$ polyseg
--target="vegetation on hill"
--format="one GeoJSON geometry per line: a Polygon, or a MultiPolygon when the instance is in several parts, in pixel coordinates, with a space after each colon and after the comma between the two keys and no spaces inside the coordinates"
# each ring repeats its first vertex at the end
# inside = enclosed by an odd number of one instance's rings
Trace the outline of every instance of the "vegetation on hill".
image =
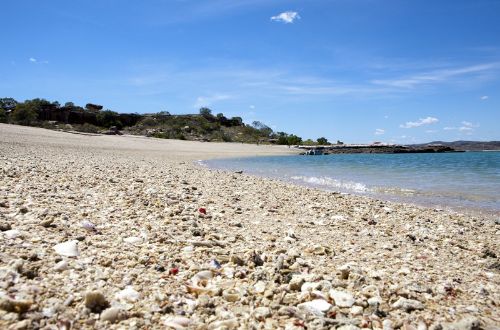
{"type": "Polygon", "coordinates": [[[89,103],[84,107],[78,106],[71,102],[67,102],[63,105],[56,101],[52,102],[40,98],[19,102],[11,98],[0,98],[0,122],[41,127],[55,129],[63,129],[94,133],[116,134],[120,131],[129,134],[150,136],[159,138],[193,140],[253,143],[269,143],[287,145],[297,145],[303,143],[312,145],[317,144],[329,144],[326,138],[320,138],[316,141],[309,140],[303,141],[301,137],[283,132],[274,132],[270,127],[256,120],[251,124],[245,124],[241,117],[228,118],[221,113],[214,115],[211,109],[205,107],[201,108],[198,114],[174,115],[164,111],[152,114],[124,114],[105,109],[100,105],[89,103]]]}

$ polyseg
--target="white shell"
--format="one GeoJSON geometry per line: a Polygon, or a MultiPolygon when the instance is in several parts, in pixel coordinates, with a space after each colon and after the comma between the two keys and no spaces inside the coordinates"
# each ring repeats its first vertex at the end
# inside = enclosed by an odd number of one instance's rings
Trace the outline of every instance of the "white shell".
{"type": "Polygon", "coordinates": [[[79,256],[79,253],[77,243],[78,241],[74,240],[73,240],[58,244],[53,247],[57,254],[64,256],[71,257],[75,257],[79,256]]]}
{"type": "Polygon", "coordinates": [[[126,288],[116,294],[116,298],[119,300],[122,300],[130,302],[134,302],[140,299],[140,293],[135,290],[132,286],[127,286],[126,288]]]}
{"type": "Polygon", "coordinates": [[[59,262],[54,266],[54,270],[58,272],[61,272],[67,269],[68,269],[68,262],[65,260],[63,260],[59,262]]]}
{"type": "Polygon", "coordinates": [[[13,230],[8,230],[3,232],[3,233],[6,237],[10,239],[14,239],[20,236],[21,236],[21,232],[19,230],[11,229],[13,230]]]}
{"type": "Polygon", "coordinates": [[[190,322],[191,322],[188,318],[182,317],[169,317],[165,319],[164,324],[166,326],[177,330],[184,329],[189,326],[190,322]]]}
{"type": "Polygon", "coordinates": [[[143,239],[139,237],[132,236],[130,237],[124,238],[123,241],[130,244],[137,245],[141,244],[143,241],[143,239]]]}
{"type": "Polygon", "coordinates": [[[201,271],[194,275],[191,281],[195,285],[201,284],[202,285],[206,285],[207,281],[213,278],[213,274],[212,271],[208,270],[204,270],[206,271],[201,271]]]}
{"type": "Polygon", "coordinates": [[[340,291],[331,289],[329,292],[330,297],[335,301],[335,305],[339,307],[345,307],[349,308],[354,305],[355,301],[353,295],[347,292],[340,291]]]}
{"type": "Polygon", "coordinates": [[[96,231],[96,225],[91,222],[87,220],[85,220],[80,223],[82,228],[83,228],[89,231],[96,231]]]}
{"type": "Polygon", "coordinates": [[[332,307],[332,305],[326,301],[322,299],[316,299],[311,301],[310,301],[297,305],[298,308],[309,312],[315,315],[321,316],[332,307]]]}

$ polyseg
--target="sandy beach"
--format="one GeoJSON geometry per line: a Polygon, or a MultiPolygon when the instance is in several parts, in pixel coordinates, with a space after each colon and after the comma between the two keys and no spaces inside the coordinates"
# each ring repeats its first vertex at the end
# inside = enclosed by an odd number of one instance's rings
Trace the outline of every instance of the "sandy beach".
{"type": "Polygon", "coordinates": [[[290,154],[297,152],[286,147],[165,140],[133,136],[98,136],[67,133],[0,123],[0,329],[335,329],[498,329],[500,325],[500,301],[499,220],[318,190],[247,175],[207,169],[197,164],[196,160],[223,157],[290,154]]]}

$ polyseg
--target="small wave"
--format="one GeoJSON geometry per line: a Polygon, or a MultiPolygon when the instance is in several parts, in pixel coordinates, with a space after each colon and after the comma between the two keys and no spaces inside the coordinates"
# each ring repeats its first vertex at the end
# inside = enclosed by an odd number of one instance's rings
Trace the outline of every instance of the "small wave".
{"type": "Polygon", "coordinates": [[[360,193],[364,193],[372,191],[363,184],[355,182],[347,181],[342,181],[338,180],[328,177],[318,177],[296,176],[291,177],[292,180],[301,181],[310,184],[318,186],[328,187],[332,188],[343,189],[360,193]]]}

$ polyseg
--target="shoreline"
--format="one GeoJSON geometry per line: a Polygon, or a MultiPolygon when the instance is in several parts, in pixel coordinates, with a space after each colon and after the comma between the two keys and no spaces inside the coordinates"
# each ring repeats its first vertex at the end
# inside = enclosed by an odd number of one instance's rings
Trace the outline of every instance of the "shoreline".
{"type": "Polygon", "coordinates": [[[74,135],[27,127],[0,125],[0,218],[2,225],[0,255],[0,274],[12,274],[0,280],[0,327],[43,327],[69,321],[76,328],[163,328],[168,325],[183,328],[203,329],[264,327],[298,329],[339,327],[343,329],[370,328],[403,329],[476,328],[493,329],[500,324],[500,314],[496,305],[500,298],[498,230],[494,222],[480,217],[456,214],[410,205],[381,201],[367,197],[333,193],[249,175],[204,169],[192,162],[208,157],[289,154],[293,149],[264,146],[221,144],[108,136],[99,137],[74,135]],[[54,247],[67,241],[77,246],[78,256],[61,255],[54,247]]]}

